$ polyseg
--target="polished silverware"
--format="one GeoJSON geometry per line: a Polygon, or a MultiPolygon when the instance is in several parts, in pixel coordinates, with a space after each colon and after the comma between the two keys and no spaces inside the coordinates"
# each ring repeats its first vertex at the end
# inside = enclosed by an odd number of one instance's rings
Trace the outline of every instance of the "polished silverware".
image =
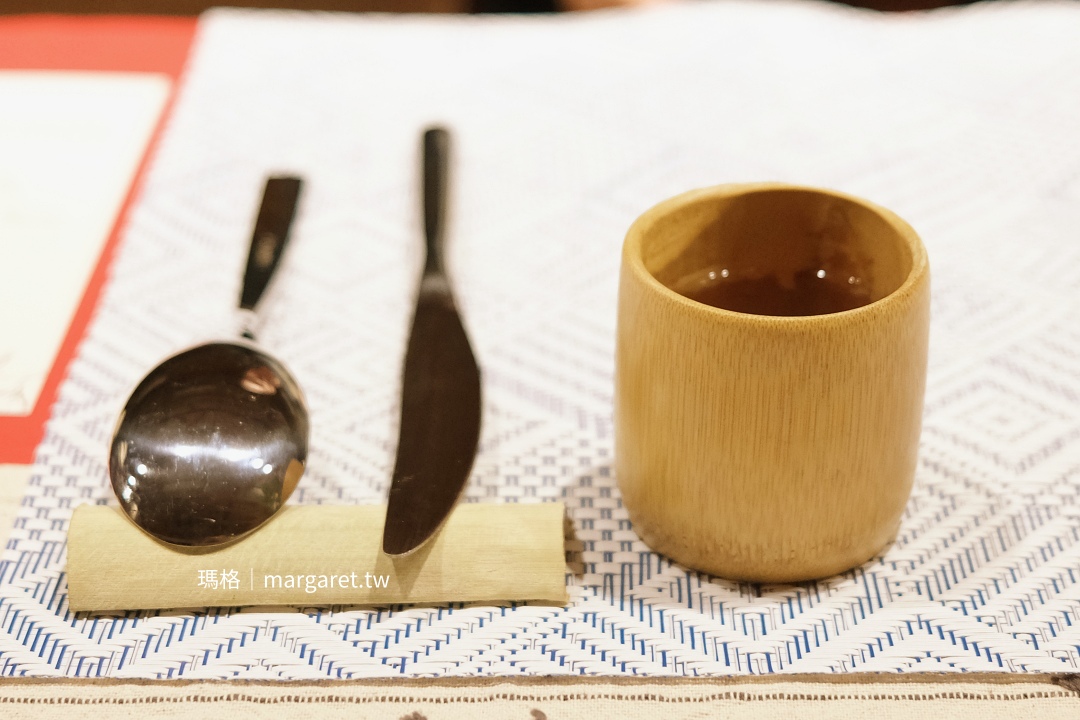
{"type": "MultiPolygon", "coordinates": [[[[140,528],[163,542],[186,546],[208,546],[230,542],[256,529],[279,510],[296,486],[304,470],[308,447],[309,419],[302,392],[287,368],[249,341],[201,344],[165,360],[141,381],[128,400],[114,431],[109,459],[109,479],[125,513],[140,528]]],[[[254,230],[239,303],[244,320],[243,337],[254,341],[254,311],[275,270],[286,247],[301,185],[299,177],[268,178],[254,230]]]]}
{"type": "Polygon", "coordinates": [[[481,419],[481,386],[479,369],[459,315],[444,264],[444,244],[449,172],[450,135],[443,128],[431,128],[423,135],[423,193],[426,257],[403,368],[401,418],[398,444],[383,535],[383,551],[390,556],[411,553],[434,535],[454,507],[469,476],[477,448],[481,419]]]}

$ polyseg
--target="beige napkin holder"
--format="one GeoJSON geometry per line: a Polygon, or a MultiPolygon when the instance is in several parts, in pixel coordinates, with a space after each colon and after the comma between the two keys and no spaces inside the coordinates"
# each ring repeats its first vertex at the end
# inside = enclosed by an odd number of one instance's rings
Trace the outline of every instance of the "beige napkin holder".
{"type": "Polygon", "coordinates": [[[340,605],[380,605],[409,603],[537,601],[565,604],[564,506],[560,503],[538,504],[460,504],[433,540],[409,556],[394,559],[380,552],[385,506],[289,506],[251,536],[218,550],[190,550],[162,544],[139,530],[114,507],[83,505],[74,511],[69,531],[67,565],[70,610],[103,611],[224,606],[280,605],[299,606],[340,605]]]}

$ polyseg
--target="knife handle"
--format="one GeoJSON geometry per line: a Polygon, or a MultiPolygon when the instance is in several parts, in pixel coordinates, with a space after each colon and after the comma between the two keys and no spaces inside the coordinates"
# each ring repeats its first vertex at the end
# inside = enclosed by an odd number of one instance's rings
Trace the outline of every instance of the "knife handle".
{"type": "Polygon", "coordinates": [[[440,274],[444,272],[443,256],[449,175],[450,133],[442,127],[432,127],[425,131],[423,137],[423,187],[424,227],[426,243],[426,257],[424,274],[440,274]]]}
{"type": "Polygon", "coordinates": [[[289,238],[289,232],[295,212],[302,181],[299,177],[271,177],[267,179],[258,216],[254,228],[241,292],[240,309],[248,311],[254,311],[278,265],[289,238]]]}

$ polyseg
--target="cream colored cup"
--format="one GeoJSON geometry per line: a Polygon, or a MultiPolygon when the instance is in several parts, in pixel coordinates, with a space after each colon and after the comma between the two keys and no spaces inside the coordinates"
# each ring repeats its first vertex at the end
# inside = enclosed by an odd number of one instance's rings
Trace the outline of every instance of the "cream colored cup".
{"type": "Polygon", "coordinates": [[[929,327],[929,267],[923,244],[909,225],[888,210],[842,193],[777,184],[722,185],[678,195],[646,211],[629,229],[623,249],[618,311],[615,408],[617,479],[634,528],[650,547],[685,565],[720,577],[765,582],[793,582],[836,574],[870,559],[895,537],[913,480],[921,425],[929,327]],[[870,304],[837,313],[790,317],[734,312],[691,300],[668,287],[709,272],[789,286],[807,274],[845,278],[867,295],[870,304]]]}

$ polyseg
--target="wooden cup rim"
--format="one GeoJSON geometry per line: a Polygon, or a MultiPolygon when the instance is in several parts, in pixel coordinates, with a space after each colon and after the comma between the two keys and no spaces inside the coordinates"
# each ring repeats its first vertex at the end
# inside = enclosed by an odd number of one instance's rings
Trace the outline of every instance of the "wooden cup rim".
{"type": "Polygon", "coordinates": [[[623,246],[623,264],[641,284],[691,312],[700,313],[719,319],[723,318],[771,326],[776,329],[802,329],[808,326],[860,320],[909,299],[929,270],[927,254],[919,235],[909,224],[889,209],[857,196],[830,189],[777,182],[724,184],[691,190],[661,201],[644,212],[629,226],[623,246]],[[792,316],[767,315],[739,312],[704,304],[681,295],[660,281],[646,268],[642,254],[643,239],[657,221],[681,209],[708,199],[730,198],[755,193],[774,191],[800,191],[831,197],[855,204],[877,215],[892,229],[903,243],[911,259],[911,268],[901,285],[883,297],[860,307],[832,313],[792,316]]]}

